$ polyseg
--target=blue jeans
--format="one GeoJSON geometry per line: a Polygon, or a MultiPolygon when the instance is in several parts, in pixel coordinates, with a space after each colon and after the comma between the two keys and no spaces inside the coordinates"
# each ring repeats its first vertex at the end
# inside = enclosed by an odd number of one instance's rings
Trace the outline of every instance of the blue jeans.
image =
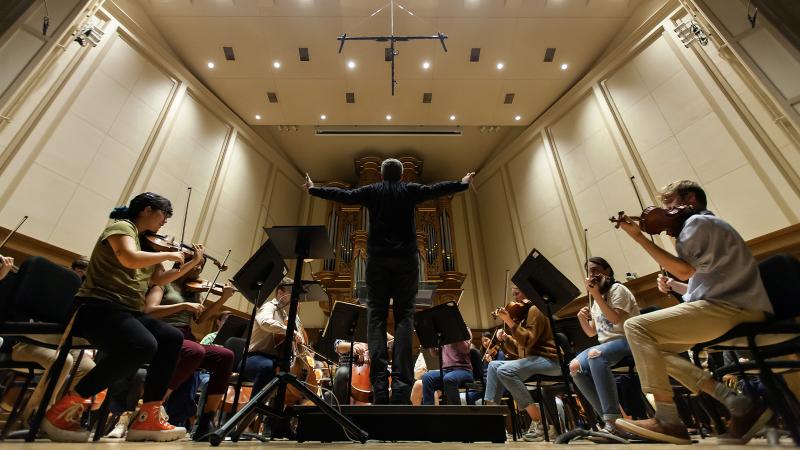
{"type": "Polygon", "coordinates": [[[253,381],[252,395],[254,396],[266,386],[271,379],[275,377],[275,369],[278,363],[275,357],[269,357],[259,354],[248,354],[245,366],[244,375],[253,381]]]}
{"type": "Polygon", "coordinates": [[[627,339],[619,338],[589,348],[580,353],[575,359],[579,363],[580,367],[578,371],[572,374],[573,380],[580,390],[596,411],[602,414],[603,421],[612,421],[620,417],[619,402],[616,381],[611,369],[615,365],[625,357],[632,354],[627,339]],[[594,356],[588,355],[591,350],[598,350],[600,355],[594,356]]]}
{"type": "Polygon", "coordinates": [[[562,373],[557,360],[553,360],[540,356],[530,356],[522,359],[507,361],[493,361],[489,363],[487,377],[486,389],[484,399],[499,404],[505,387],[522,410],[534,402],[524,382],[533,375],[548,375],[555,376],[562,373]]]}
{"type": "Polygon", "coordinates": [[[440,374],[439,370],[428,371],[422,376],[423,390],[423,399],[422,404],[427,405],[434,405],[434,393],[437,389],[442,389],[449,405],[461,405],[460,398],[458,389],[465,384],[474,381],[472,371],[460,368],[453,369],[444,369],[444,388],[442,388],[440,374]]]}

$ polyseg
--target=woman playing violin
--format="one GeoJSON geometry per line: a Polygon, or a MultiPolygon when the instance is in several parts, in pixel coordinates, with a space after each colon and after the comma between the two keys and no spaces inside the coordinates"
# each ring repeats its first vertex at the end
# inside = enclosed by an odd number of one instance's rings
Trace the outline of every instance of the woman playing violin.
{"type": "Polygon", "coordinates": [[[599,344],[585,350],[569,363],[569,370],[576,384],[595,410],[605,422],[604,431],[628,439],[633,437],[616,427],[615,421],[621,417],[616,382],[610,369],[624,358],[630,355],[631,351],[624,333],[623,324],[630,317],[639,315],[639,308],[633,295],[626,287],[615,280],[613,269],[605,259],[600,257],[590,257],[587,262],[587,275],[585,286],[591,298],[590,305],[582,308],[577,315],[581,327],[588,336],[597,336],[599,344]]]}
{"type": "Polygon", "coordinates": [[[186,429],[169,425],[161,412],[162,401],[174,369],[183,338],[180,331],[143,313],[146,292],[151,282],[167,284],[182,275],[176,270],[165,270],[160,263],[167,261],[183,263],[183,254],[176,252],[149,252],[142,249],[140,239],[145,232],[157,232],[173,214],[170,200],[148,191],[133,198],[128,207],[116,208],[109,216],[116,221],[106,227],[94,246],[85,280],[75,298],[79,308],[74,325],[76,335],[84,337],[104,355],[98,359],[95,367],[72,389],[47,411],[41,427],[53,441],[86,441],[90,434],[79,424],[85,400],[104,390],[114,381],[128,376],[145,364],[149,364],[142,405],[126,439],[134,441],[150,440],[169,441],[185,437],[186,429]]]}
{"type": "MultiPolygon", "coordinates": [[[[523,437],[526,441],[533,442],[542,441],[544,437],[540,411],[534,403],[524,383],[530,377],[536,374],[549,375],[557,375],[561,373],[558,362],[553,333],[546,317],[536,306],[530,304],[524,317],[512,317],[508,309],[502,307],[496,311],[497,315],[505,324],[510,334],[504,337],[515,345],[518,359],[511,361],[493,361],[489,362],[484,400],[484,404],[499,404],[504,389],[509,391],[520,407],[528,413],[532,420],[530,428],[523,437]]],[[[518,287],[512,285],[512,293],[517,303],[525,304],[527,300],[518,287]]]]}
{"type": "Polygon", "coordinates": [[[212,431],[212,419],[220,404],[233,368],[234,356],[232,351],[224,347],[198,344],[191,330],[192,320],[202,323],[215,316],[221,309],[226,300],[235,293],[235,289],[227,283],[222,290],[220,298],[209,308],[205,309],[201,301],[207,292],[191,287],[196,285],[205,263],[202,246],[196,244],[194,258],[185,265],[191,267],[181,278],[163,286],[153,285],[146,295],[144,312],[149,315],[177,328],[184,337],[176,368],[169,385],[167,396],[185,382],[199,368],[205,369],[211,374],[206,392],[207,397],[203,412],[199,415],[197,429],[192,437],[194,441],[207,440],[208,434],[212,431]]]}

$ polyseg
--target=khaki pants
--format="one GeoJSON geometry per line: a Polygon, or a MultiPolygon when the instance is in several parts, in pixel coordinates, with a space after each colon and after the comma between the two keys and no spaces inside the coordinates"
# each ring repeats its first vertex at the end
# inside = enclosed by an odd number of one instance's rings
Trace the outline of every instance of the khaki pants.
{"type": "MultiPolygon", "coordinates": [[[[57,350],[42,347],[21,342],[16,344],[12,350],[12,360],[24,362],[33,362],[37,363],[46,369],[50,368],[55,361],[57,356],[57,350]]],[[[79,351],[73,350],[68,354],[62,371],[59,376],[54,395],[50,403],[52,405],[57,400],[56,395],[61,390],[66,379],[71,371],[75,361],[79,355],[79,351]]],[[[88,354],[84,354],[80,361],[70,387],[73,387],[96,365],[88,354]]],[[[28,406],[22,416],[26,418],[33,408],[37,407],[46,387],[46,383],[40,382],[36,387],[31,397],[28,402],[28,406]]],[[[50,343],[58,344],[60,336],[48,336],[46,337],[36,336],[37,340],[50,343]]]]}
{"type": "Polygon", "coordinates": [[[764,320],[764,312],[746,310],[727,304],[701,300],[681,304],[628,319],[623,326],[633,355],[643,391],[672,397],[672,390],[669,380],[669,375],[694,393],[699,392],[701,383],[712,377],[710,373],[697,367],[690,361],[678,354],[689,349],[695,344],[719,337],[738,324],[748,322],[759,322],[764,320]]]}

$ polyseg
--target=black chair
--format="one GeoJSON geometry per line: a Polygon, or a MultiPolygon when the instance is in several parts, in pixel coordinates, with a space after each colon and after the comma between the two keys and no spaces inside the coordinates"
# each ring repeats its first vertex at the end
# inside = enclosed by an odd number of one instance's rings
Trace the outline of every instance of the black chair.
{"type": "Polygon", "coordinates": [[[470,348],[470,361],[472,366],[473,376],[473,382],[465,383],[461,388],[465,391],[465,395],[468,399],[470,392],[477,392],[482,394],[485,390],[485,387],[483,383],[483,361],[481,355],[481,351],[476,348],[470,348]]]}
{"type": "Polygon", "coordinates": [[[800,371],[800,360],[774,360],[773,358],[797,355],[800,344],[800,284],[800,261],[787,254],[778,254],[763,261],[758,265],[762,280],[775,314],[763,322],[740,324],[716,339],[706,342],[697,344],[692,348],[695,364],[700,366],[699,353],[705,349],[719,351],[727,350],[740,351],[748,351],[751,355],[750,362],[738,362],[721,367],[714,371],[714,375],[720,378],[727,374],[738,373],[747,379],[749,373],[756,372],[765,388],[767,403],[784,421],[796,445],[800,446],[800,402],[786,386],[779,371],[800,371]]]}
{"type": "Polygon", "coordinates": [[[57,381],[62,371],[68,354],[72,346],[72,325],[75,315],[74,296],[81,284],[79,276],[70,270],[41,257],[31,257],[22,263],[18,272],[10,283],[4,285],[0,308],[4,320],[0,325],[0,336],[16,337],[31,343],[58,350],[57,358],[43,378],[47,385],[39,406],[30,423],[30,429],[24,440],[32,442],[37,434],[46,409],[54,393],[57,381]],[[28,338],[29,335],[50,335],[61,336],[60,344],[55,346],[28,338]]]}

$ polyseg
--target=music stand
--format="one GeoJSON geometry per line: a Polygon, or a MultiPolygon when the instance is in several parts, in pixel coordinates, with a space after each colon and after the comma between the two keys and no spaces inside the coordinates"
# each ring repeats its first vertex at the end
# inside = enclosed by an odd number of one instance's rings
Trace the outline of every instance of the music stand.
{"type": "Polygon", "coordinates": [[[213,344],[222,345],[231,337],[240,338],[246,338],[246,333],[249,325],[249,321],[234,315],[230,315],[225,321],[214,339],[213,344]]]}
{"type": "MultiPolygon", "coordinates": [[[[298,302],[302,289],[302,272],[304,259],[312,259],[333,258],[333,252],[324,226],[308,226],[288,227],[280,227],[264,228],[270,238],[267,244],[276,249],[281,259],[295,259],[295,273],[291,296],[286,335],[279,364],[280,372],[259,392],[254,394],[248,403],[216,431],[208,436],[212,446],[218,446],[234,428],[254,413],[264,414],[284,420],[288,419],[284,404],[287,386],[291,385],[307,399],[312,401],[320,410],[354,436],[362,443],[366,442],[368,435],[351,421],[326,403],[289,372],[292,344],[296,326],[298,302]],[[269,406],[262,402],[277,392],[274,406],[269,406]]],[[[255,302],[259,304],[270,291],[263,293],[260,287],[255,302]]],[[[232,434],[232,440],[238,440],[238,434],[232,434]]]]}
{"type": "Polygon", "coordinates": [[[422,348],[438,348],[440,379],[446,404],[450,402],[444,389],[444,380],[442,346],[471,339],[471,336],[457,306],[456,302],[450,301],[416,313],[414,319],[415,328],[422,348]]]}
{"type": "MultiPolygon", "coordinates": [[[[562,375],[568,401],[572,412],[577,411],[577,406],[574,400],[574,392],[561,348],[555,335],[556,329],[552,311],[554,307],[560,308],[574,299],[580,294],[580,290],[545,258],[537,249],[533,249],[529,254],[512,278],[514,283],[536,307],[545,312],[554,335],[558,360],[562,375]]],[[[576,418],[571,416],[573,423],[577,423],[576,418]]],[[[607,434],[596,434],[605,438],[607,434]]],[[[588,431],[586,435],[591,435],[592,431],[588,431]]]]}
{"type": "Polygon", "coordinates": [[[325,328],[321,341],[325,343],[329,350],[333,347],[331,344],[337,340],[347,341],[350,343],[349,358],[348,385],[350,390],[352,390],[352,378],[353,366],[354,342],[367,342],[367,322],[366,307],[347,302],[337,301],[333,306],[329,320],[325,328]]]}

